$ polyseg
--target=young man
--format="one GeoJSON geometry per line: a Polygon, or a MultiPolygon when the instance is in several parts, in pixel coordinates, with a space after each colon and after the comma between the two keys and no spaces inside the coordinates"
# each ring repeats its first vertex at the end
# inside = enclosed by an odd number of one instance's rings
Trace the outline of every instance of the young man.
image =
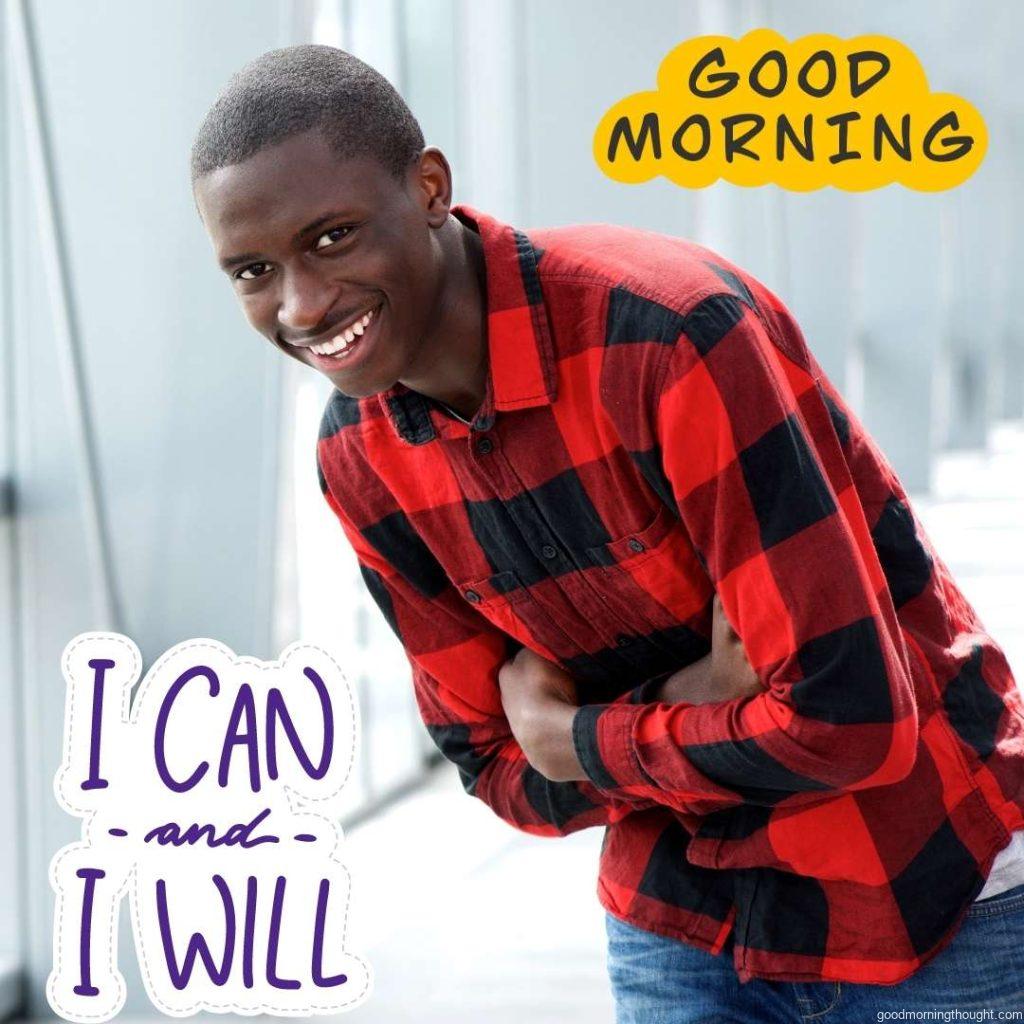
{"type": "Polygon", "coordinates": [[[284,353],[325,374],[336,387],[324,415],[317,453],[323,491],[359,559],[367,587],[408,651],[420,713],[440,750],[458,766],[466,788],[516,828],[549,837],[605,825],[598,896],[608,912],[609,964],[621,1021],[769,1020],[836,1006],[857,1021],[872,1007],[931,1007],[979,993],[987,1006],[1009,1005],[1024,981],[1018,950],[1024,938],[1024,710],[1008,665],[927,539],[893,470],[824,374],[780,300],[736,266],[691,242],[607,225],[521,232],[453,201],[450,169],[389,83],[367,66],[332,47],[306,46],[270,52],[238,72],[207,115],[193,147],[192,178],[201,216],[251,325],[284,353]]]}

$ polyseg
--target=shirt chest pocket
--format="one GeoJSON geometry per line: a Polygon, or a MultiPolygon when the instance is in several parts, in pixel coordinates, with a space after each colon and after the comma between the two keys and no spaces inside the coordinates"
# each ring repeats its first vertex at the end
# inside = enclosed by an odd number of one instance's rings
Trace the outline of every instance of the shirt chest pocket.
{"type": "Polygon", "coordinates": [[[587,554],[596,569],[586,572],[586,578],[625,627],[652,638],[653,642],[677,648],[681,655],[688,656],[693,648],[691,632],[710,634],[710,609],[714,588],[681,522],[666,506],[660,505],[644,528],[624,535],[606,544],[589,548],[587,554]]]}
{"type": "Polygon", "coordinates": [[[678,522],[667,507],[662,504],[657,507],[649,521],[642,529],[631,531],[607,543],[586,548],[584,552],[587,560],[595,566],[612,566],[627,562],[635,568],[659,554],[674,526],[678,522]]]}
{"type": "Polygon", "coordinates": [[[586,655],[586,644],[579,635],[573,615],[561,614],[557,604],[550,604],[554,596],[542,583],[527,584],[516,570],[506,570],[456,583],[463,598],[485,618],[502,631],[548,659],[565,665],[586,655]],[[538,591],[546,591],[542,597],[538,591]]]}
{"type": "Polygon", "coordinates": [[[712,589],[681,525],[670,510],[662,506],[653,511],[642,528],[623,533],[600,545],[563,546],[571,562],[550,572],[527,575],[515,568],[456,582],[464,599],[501,630],[584,680],[611,683],[624,689],[667,670],[690,663],[707,652],[712,589]]]}

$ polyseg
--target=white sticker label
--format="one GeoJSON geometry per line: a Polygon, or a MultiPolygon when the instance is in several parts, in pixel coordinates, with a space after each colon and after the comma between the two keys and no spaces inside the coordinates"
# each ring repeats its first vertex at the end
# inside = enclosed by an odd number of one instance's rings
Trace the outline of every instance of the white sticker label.
{"type": "Polygon", "coordinates": [[[358,724],[354,695],[337,662],[319,647],[294,643],[274,663],[238,656],[220,642],[190,639],[165,652],[146,674],[132,705],[130,692],[142,673],[137,645],[121,634],[85,633],[68,643],[61,662],[67,686],[63,763],[54,781],[57,799],[68,813],[82,818],[82,840],[61,849],[51,861],[50,878],[57,895],[54,922],[54,967],[46,987],[54,1012],[71,1021],[101,1022],[116,1015],[125,1003],[125,982],[117,967],[117,921],[120,902],[127,893],[138,960],[150,1001],[165,1014],[182,1017],[202,1011],[294,1015],[337,1013],[364,1003],[373,987],[370,966],[344,948],[350,877],[339,857],[342,834],[329,812],[351,771],[356,756],[358,724]]]}

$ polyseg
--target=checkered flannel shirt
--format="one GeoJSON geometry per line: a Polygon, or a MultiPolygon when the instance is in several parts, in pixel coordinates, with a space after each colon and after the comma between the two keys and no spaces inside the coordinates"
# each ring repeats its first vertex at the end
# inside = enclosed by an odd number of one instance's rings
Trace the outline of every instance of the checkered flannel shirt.
{"type": "Polygon", "coordinates": [[[363,400],[333,392],[323,418],[317,456],[322,488],[358,558],[367,587],[406,649],[421,717],[440,751],[458,766],[465,788],[517,829],[545,837],[605,826],[597,894],[607,911],[635,925],[720,954],[729,936],[739,979],[830,980],[895,984],[915,971],[949,943],[1012,830],[1024,827],[1024,709],[1008,665],[931,544],[891,466],[817,363],[792,316],[767,288],[724,258],[684,240],[602,224],[520,232],[466,206],[454,214],[481,235],[485,260],[489,373],[484,402],[469,426],[403,384],[363,400]],[[560,665],[575,677],[580,700],[572,738],[589,782],[551,782],[529,766],[503,715],[496,673],[522,644],[560,665]],[[709,653],[714,591],[761,681],[762,693],[715,704],[652,703],[653,682],[709,653]]]}

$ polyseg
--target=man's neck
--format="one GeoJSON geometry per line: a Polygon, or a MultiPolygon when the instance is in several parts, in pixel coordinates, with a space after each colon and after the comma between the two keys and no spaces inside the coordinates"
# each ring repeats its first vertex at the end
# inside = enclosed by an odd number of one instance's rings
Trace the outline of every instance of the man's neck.
{"type": "Polygon", "coordinates": [[[486,276],[482,242],[478,234],[451,215],[441,231],[440,242],[445,263],[446,282],[434,331],[424,346],[424,352],[429,355],[429,365],[401,382],[411,389],[442,402],[471,421],[483,401],[488,370],[486,320],[486,276]]]}

